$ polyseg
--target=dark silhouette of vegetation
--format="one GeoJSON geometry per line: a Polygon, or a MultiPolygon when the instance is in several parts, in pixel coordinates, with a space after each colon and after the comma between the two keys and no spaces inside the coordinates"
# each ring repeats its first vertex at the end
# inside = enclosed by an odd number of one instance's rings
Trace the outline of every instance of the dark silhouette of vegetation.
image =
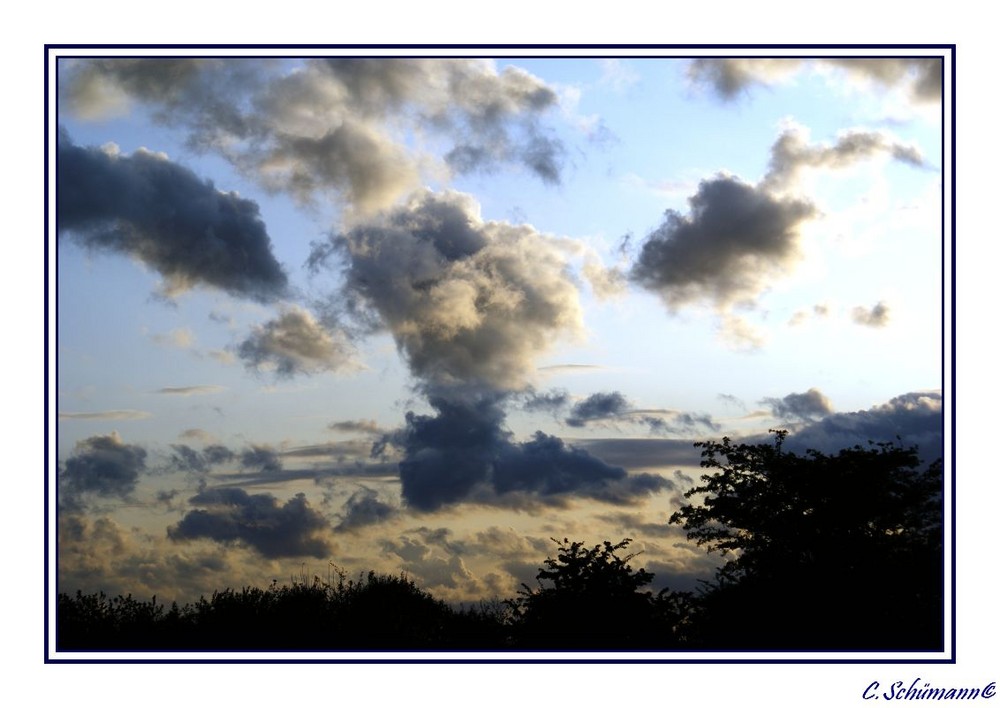
{"type": "Polygon", "coordinates": [[[310,583],[298,581],[279,586],[276,582],[266,589],[248,586],[238,591],[227,589],[179,608],[175,603],[169,611],[155,601],[137,601],[130,596],[110,598],[103,594],[59,595],[57,633],[60,650],[95,649],[168,650],[404,650],[497,648],[505,641],[498,611],[486,603],[467,610],[455,610],[422,590],[404,576],[378,574],[373,571],[355,581],[341,576],[334,585],[316,578],[310,583]]]}
{"type": "Polygon", "coordinates": [[[802,456],[781,449],[786,433],[776,430],[774,444],[734,444],[729,440],[702,443],[702,466],[719,471],[702,477],[703,484],[688,491],[685,496],[702,500],[683,507],[670,518],[671,523],[681,524],[693,541],[729,558],[699,597],[690,643],[711,648],[782,649],[941,649],[943,638],[942,473],[940,460],[923,469],[916,450],[888,443],[857,446],[829,456],[812,449],[802,456]]]}
{"type": "Polygon", "coordinates": [[[830,456],[812,450],[800,456],[783,449],[785,433],[777,430],[773,444],[734,444],[728,439],[702,443],[702,466],[712,471],[684,496],[693,501],[675,512],[669,522],[682,526],[690,539],[726,560],[699,592],[650,591],[653,573],[633,566],[632,539],[594,545],[563,539],[538,571],[536,587],[523,586],[517,598],[482,602],[472,608],[454,608],[436,599],[403,576],[369,573],[351,581],[339,570],[337,579],[225,590],[182,607],[101,594],[59,595],[56,639],[60,650],[435,650],[515,649],[666,650],[681,649],[792,650],[934,650],[942,648],[943,591],[941,462],[922,468],[915,449],[888,443],[850,448],[830,456]]]}
{"type": "Polygon", "coordinates": [[[523,648],[568,649],[666,649],[678,646],[677,628],[680,623],[684,596],[666,591],[655,596],[643,588],[652,582],[654,575],[643,568],[634,571],[629,563],[638,553],[619,555],[633,540],[627,538],[616,544],[606,541],[589,549],[579,542],[562,541],[557,558],[548,558],[537,576],[538,586],[534,588],[524,585],[519,598],[510,602],[515,614],[515,642],[523,648]]]}

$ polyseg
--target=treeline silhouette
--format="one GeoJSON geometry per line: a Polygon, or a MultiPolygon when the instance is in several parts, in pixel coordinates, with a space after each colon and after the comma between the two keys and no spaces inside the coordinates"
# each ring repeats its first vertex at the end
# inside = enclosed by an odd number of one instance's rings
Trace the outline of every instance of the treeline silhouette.
{"type": "Polygon", "coordinates": [[[729,440],[702,443],[702,466],[713,471],[684,495],[691,501],[669,519],[686,531],[689,539],[727,560],[697,591],[649,590],[654,574],[631,565],[638,554],[627,552],[632,539],[591,545],[567,539],[556,541],[559,553],[545,560],[532,587],[524,585],[516,597],[456,608],[434,598],[405,576],[370,572],[349,580],[342,571],[333,579],[219,591],[183,606],[98,594],[58,595],[57,645],[60,650],[630,650],[941,650],[943,642],[942,462],[921,465],[916,449],[888,443],[845,449],[832,456],[810,450],[802,456],[782,449],[786,433],[775,430],[774,443],[735,445],[729,440]]]}

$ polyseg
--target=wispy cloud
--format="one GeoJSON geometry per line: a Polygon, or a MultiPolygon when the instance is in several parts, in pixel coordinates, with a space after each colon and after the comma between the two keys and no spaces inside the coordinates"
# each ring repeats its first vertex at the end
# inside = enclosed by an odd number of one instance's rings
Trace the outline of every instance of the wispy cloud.
{"type": "Polygon", "coordinates": [[[151,417],[152,413],[146,411],[127,409],[113,410],[89,412],[76,412],[60,411],[57,417],[61,420],[136,420],[145,419],[151,417]]]}
{"type": "Polygon", "coordinates": [[[172,387],[166,387],[158,389],[156,393],[160,394],[181,396],[202,395],[219,393],[225,390],[225,387],[217,385],[196,385],[192,386],[172,387]]]}

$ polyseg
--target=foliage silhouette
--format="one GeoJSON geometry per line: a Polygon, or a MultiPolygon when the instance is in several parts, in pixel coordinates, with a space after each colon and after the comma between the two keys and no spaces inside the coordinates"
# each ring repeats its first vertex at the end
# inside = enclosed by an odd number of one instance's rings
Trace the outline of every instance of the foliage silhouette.
{"type": "Polygon", "coordinates": [[[713,648],[793,649],[941,649],[943,638],[942,472],[940,459],[923,469],[916,449],[885,443],[856,446],[831,456],[812,450],[801,456],[781,449],[786,432],[776,430],[773,444],[734,444],[728,439],[702,443],[702,467],[719,470],[684,495],[702,501],[682,507],[669,520],[684,527],[689,538],[713,552],[730,557],[698,599],[691,643],[713,648]]]}
{"type": "Polygon", "coordinates": [[[619,649],[668,648],[676,645],[675,627],[680,624],[680,595],[662,593],[654,597],[650,591],[641,589],[652,582],[654,575],[643,568],[634,571],[629,563],[638,553],[619,555],[633,540],[627,537],[615,545],[608,541],[589,548],[581,542],[563,538],[556,558],[548,558],[536,577],[539,585],[535,588],[524,585],[519,598],[510,602],[515,611],[516,643],[525,648],[571,649],[619,649]]]}

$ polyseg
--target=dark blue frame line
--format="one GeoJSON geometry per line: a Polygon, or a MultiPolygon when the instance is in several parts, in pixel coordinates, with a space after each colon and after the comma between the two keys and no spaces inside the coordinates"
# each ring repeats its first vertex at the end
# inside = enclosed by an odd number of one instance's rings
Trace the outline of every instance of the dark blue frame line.
{"type": "MultiPolygon", "coordinates": [[[[44,620],[44,662],[57,664],[954,664],[957,660],[957,555],[956,552],[956,486],[957,441],[956,395],[957,395],[956,320],[956,241],[957,174],[956,175],[956,44],[341,44],[341,45],[231,44],[231,45],[207,45],[207,44],[127,44],[127,45],[108,45],[108,44],[45,44],[43,158],[45,213],[43,218],[44,238],[44,576],[45,594],[43,598],[44,620]],[[49,573],[49,506],[50,491],[58,494],[58,487],[51,489],[49,483],[50,464],[55,462],[49,459],[49,371],[52,366],[49,343],[49,121],[53,108],[49,101],[50,79],[58,89],[58,75],[50,77],[49,62],[56,49],[283,49],[300,50],[329,49],[329,50],[383,49],[475,49],[478,54],[448,54],[441,57],[481,56],[493,49],[550,49],[636,50],[636,49],[655,49],[655,50],[726,49],[792,49],[793,50],[843,49],[917,50],[943,50],[941,57],[951,56],[950,82],[951,114],[950,146],[951,147],[951,358],[950,377],[944,366],[947,345],[945,318],[946,286],[942,277],[941,302],[942,302],[942,324],[941,323],[942,383],[949,379],[951,444],[951,656],[926,660],[901,657],[858,659],[763,658],[697,659],[697,653],[725,653],[716,651],[684,651],[684,656],[675,658],[661,656],[671,652],[656,652],[657,658],[597,658],[592,656],[554,659],[551,658],[476,659],[476,658],[302,658],[303,659],[259,658],[53,658],[55,648],[50,646],[50,623],[56,620],[49,615],[49,598],[53,580],[49,573]]],[[[943,235],[947,216],[944,208],[945,185],[942,179],[941,229],[943,235]]],[[[941,134],[942,155],[947,137],[944,130],[945,107],[941,103],[942,134],[941,134]]],[[[942,276],[945,275],[947,241],[942,236],[942,276]]],[[[606,52],[592,55],[572,55],[574,59],[617,56],[606,52]]],[[[58,306],[58,249],[55,249],[56,306],[58,306]]],[[[561,58],[550,54],[512,56],[511,58],[561,58]]],[[[820,58],[825,54],[796,54],[795,58],[820,58]]],[[[500,653],[490,651],[447,652],[475,655],[476,653],[500,653]]],[[[739,57],[731,52],[719,55],[699,55],[697,56],[739,57]]],[[[628,58],[644,58],[628,53],[619,56],[628,58]]],[[[56,322],[55,343],[58,345],[58,321],[56,322]]],[[[56,390],[58,390],[58,367],[55,369],[56,390]]],[[[58,558],[58,534],[56,534],[56,557],[58,558]]],[[[416,57],[433,57],[425,52],[416,57]]],[[[947,423],[942,418],[942,434],[947,423]]],[[[683,55],[672,55],[672,58],[683,58],[683,55]]],[[[756,654],[778,653],[765,651],[756,654]]]]}

